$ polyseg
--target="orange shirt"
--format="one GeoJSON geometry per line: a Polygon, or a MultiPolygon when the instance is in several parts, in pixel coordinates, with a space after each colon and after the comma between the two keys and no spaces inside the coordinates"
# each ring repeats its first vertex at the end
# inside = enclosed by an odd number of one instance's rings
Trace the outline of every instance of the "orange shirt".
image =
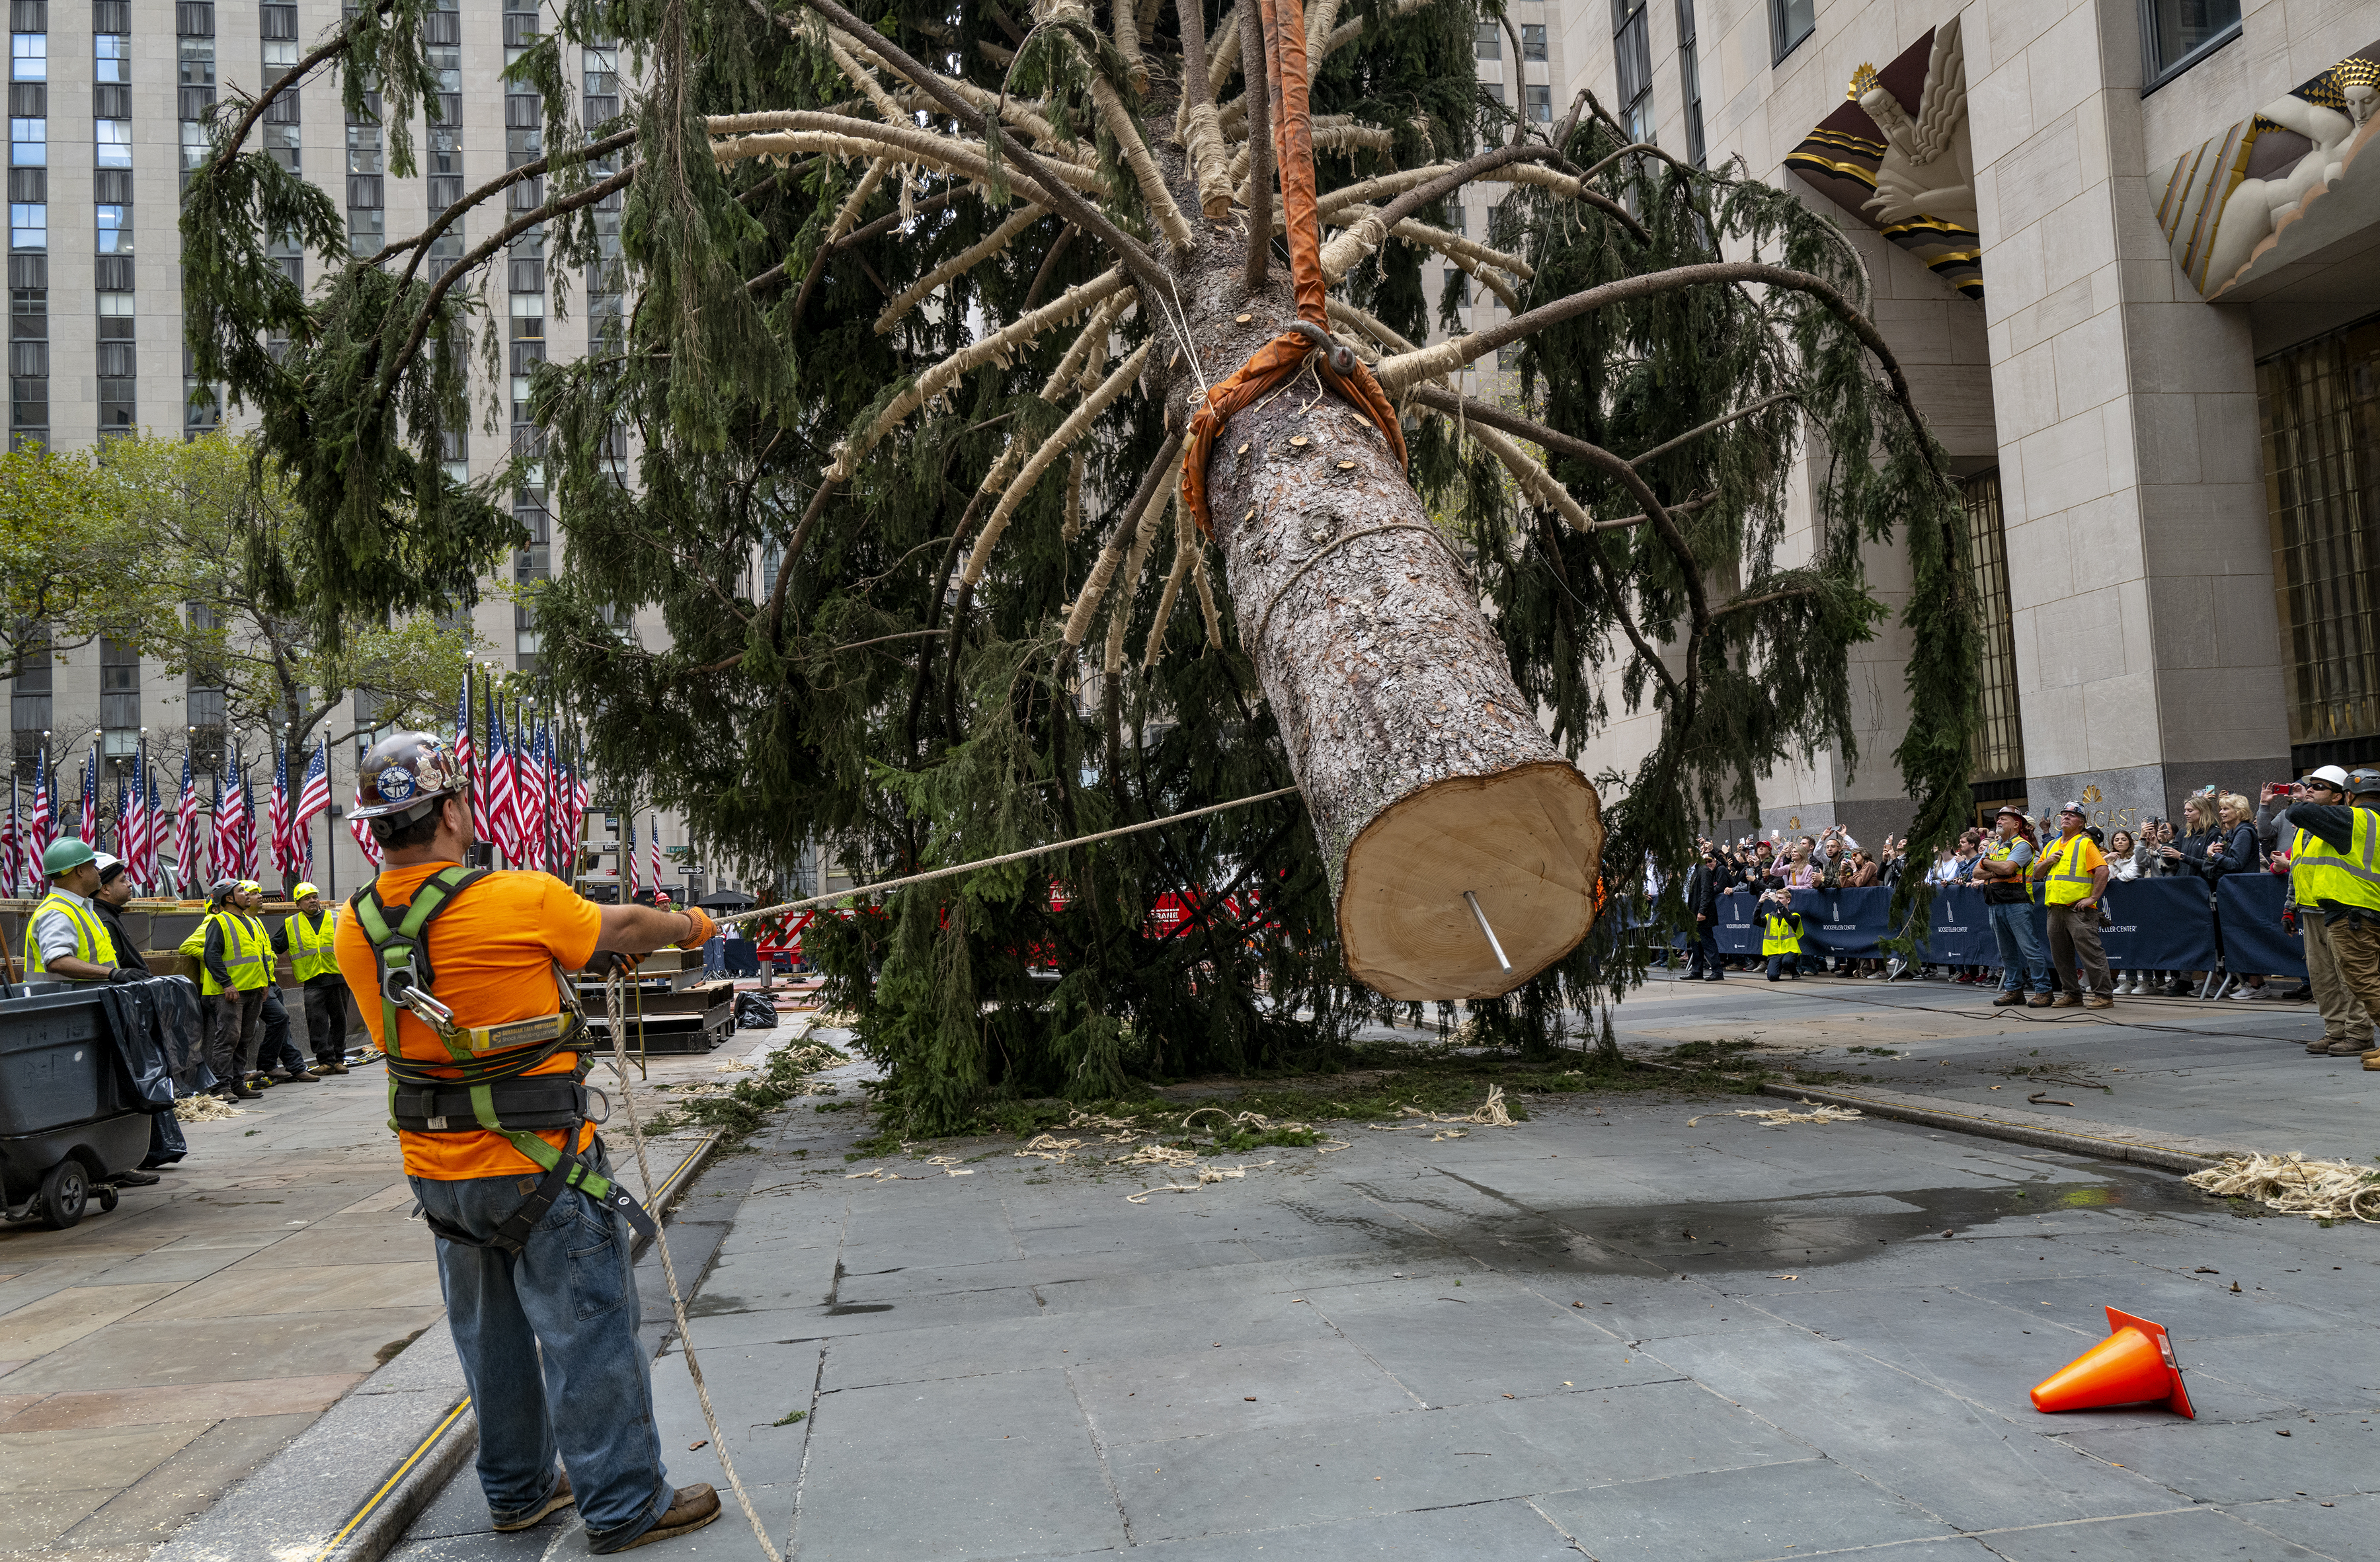
{"type": "MultiPolygon", "coordinates": [[[[567,972],[583,968],[594,955],[601,921],[601,910],[548,874],[496,870],[472,885],[431,922],[428,941],[436,999],[451,1008],[460,1027],[492,1026],[553,1013],[560,1005],[552,967],[557,960],[567,972]]],[[[445,1181],[541,1172],[540,1168],[500,1136],[484,1131],[431,1134],[399,1131],[405,1169],[407,1175],[445,1181]]],[[[356,916],[338,917],[334,953],[376,1044],[388,1048],[372,949],[356,916]]],[[[383,868],[375,881],[394,927],[419,884],[455,864],[436,862],[383,868]]],[[[409,1011],[399,1010],[398,1044],[407,1059],[442,1062],[451,1056],[439,1037],[409,1011]]],[[[559,1050],[532,1073],[567,1073],[576,1067],[576,1054],[559,1050]]],[[[540,1133],[559,1149],[563,1129],[540,1133]]],[[[580,1149],[594,1136],[591,1124],[583,1131],[580,1149]]]]}

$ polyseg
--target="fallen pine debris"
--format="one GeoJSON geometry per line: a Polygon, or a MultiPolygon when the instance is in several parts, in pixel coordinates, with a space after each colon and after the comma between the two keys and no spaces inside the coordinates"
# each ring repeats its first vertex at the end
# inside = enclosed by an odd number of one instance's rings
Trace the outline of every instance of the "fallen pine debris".
{"type": "Polygon", "coordinates": [[[1798,1104],[1810,1110],[1800,1112],[1785,1107],[1762,1109],[1739,1109],[1732,1115],[1757,1120],[1763,1126],[1780,1127],[1793,1123],[1825,1123],[1862,1120],[1863,1114],[1856,1109],[1815,1103],[1803,1098],[1798,1104]]]}
{"type": "Polygon", "coordinates": [[[2216,1196],[2254,1199],[2279,1213],[2300,1215],[2317,1219],[2352,1219],[2380,1225],[2380,1171],[2341,1161],[2313,1161],[2295,1152],[2283,1156],[2226,1156],[2218,1166],[2187,1175],[2188,1182],[2216,1196]]]}

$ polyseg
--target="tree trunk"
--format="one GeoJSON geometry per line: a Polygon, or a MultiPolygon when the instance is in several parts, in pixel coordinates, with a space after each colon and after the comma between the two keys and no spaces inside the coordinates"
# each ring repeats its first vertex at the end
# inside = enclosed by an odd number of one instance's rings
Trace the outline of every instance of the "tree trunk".
{"type": "MultiPolygon", "coordinates": [[[[1270,701],[1332,878],[1340,931],[1351,972],[1386,996],[1402,1000],[1492,997],[1512,990],[1573,949],[1591,926],[1603,834],[1595,790],[1553,747],[1512,681],[1505,654],[1477,606],[1477,592],[1374,428],[1354,409],[1322,392],[1309,373],[1234,418],[1216,444],[1208,474],[1211,517],[1233,598],[1239,635],[1270,701]]],[[[1200,250],[1183,278],[1192,335],[1208,384],[1228,374],[1293,317],[1284,279],[1250,297],[1241,284],[1239,238],[1202,223],[1200,250]]],[[[1170,394],[1187,402],[1201,394],[1184,372],[1170,394]]]]}

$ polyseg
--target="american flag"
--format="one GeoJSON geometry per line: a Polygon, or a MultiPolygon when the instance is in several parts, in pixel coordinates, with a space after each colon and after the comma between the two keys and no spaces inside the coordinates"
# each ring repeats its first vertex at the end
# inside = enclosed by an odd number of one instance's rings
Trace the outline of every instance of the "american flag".
{"type": "Polygon", "coordinates": [[[5,871],[5,889],[9,895],[18,895],[24,887],[24,868],[18,805],[18,780],[12,769],[10,806],[5,821],[0,821],[0,871],[5,871]]]}
{"type": "Polygon", "coordinates": [[[307,766],[299,786],[291,818],[291,835],[301,861],[300,871],[310,873],[313,862],[311,822],[330,808],[331,795],[326,740],[320,740],[316,753],[307,766]]]}
{"type": "Polygon", "coordinates": [[[515,707],[513,769],[516,827],[522,851],[515,866],[541,871],[545,866],[543,820],[544,789],[531,725],[515,707]]]}
{"type": "Polygon", "coordinates": [[[521,859],[513,769],[502,718],[491,693],[488,702],[487,724],[489,750],[487,757],[486,838],[503,851],[508,865],[517,866],[521,859]]]}
{"type": "Polygon", "coordinates": [[[242,856],[239,849],[237,804],[237,770],[233,772],[231,790],[225,791],[224,771],[219,769],[212,774],[210,842],[210,855],[214,875],[220,878],[236,878],[242,873],[242,856]]]}
{"type": "Polygon", "coordinates": [[[662,890],[663,874],[662,844],[660,839],[658,816],[650,816],[650,842],[651,878],[657,900],[662,890]]]}
{"type": "Polygon", "coordinates": [[[626,880],[626,900],[633,901],[639,887],[636,856],[637,837],[634,825],[633,811],[622,814],[624,835],[621,850],[622,875],[626,880]]]}
{"type": "Polygon", "coordinates": [[[202,844],[198,826],[200,808],[190,753],[186,750],[183,778],[176,808],[174,847],[176,880],[184,896],[204,891],[205,877],[200,855],[202,844]]]}
{"type": "Polygon", "coordinates": [[[49,847],[55,841],[53,803],[54,781],[45,742],[40,748],[27,854],[30,859],[28,876],[37,887],[42,881],[42,863],[49,847]]]}
{"type": "Polygon", "coordinates": [[[275,872],[285,878],[293,877],[299,871],[296,859],[297,854],[291,837],[286,744],[276,742],[276,767],[268,806],[271,848],[275,872]]]}
{"type": "Polygon", "coordinates": [[[474,766],[475,753],[472,733],[470,696],[471,692],[471,670],[467,662],[456,709],[454,752],[456,764],[467,781],[468,793],[466,800],[471,808],[475,823],[473,834],[477,835],[477,821],[484,817],[484,793],[474,766]]]}
{"type": "Polygon", "coordinates": [[[242,813],[241,829],[241,842],[243,853],[243,877],[251,879],[260,879],[261,872],[260,835],[257,827],[257,797],[246,767],[241,768],[242,813]]]}
{"type": "Polygon", "coordinates": [[[95,745],[88,753],[79,776],[79,783],[78,837],[96,848],[101,841],[97,818],[97,781],[98,750],[95,745]]]}
{"type": "Polygon", "coordinates": [[[358,788],[351,806],[348,826],[351,834],[357,842],[366,860],[377,870],[382,864],[382,848],[370,832],[369,820],[352,817],[353,808],[363,806],[358,781],[358,788]]]}
{"type": "Polygon", "coordinates": [[[157,829],[152,784],[144,743],[139,753],[128,793],[120,808],[118,834],[127,872],[138,887],[145,890],[155,888],[157,829]]]}

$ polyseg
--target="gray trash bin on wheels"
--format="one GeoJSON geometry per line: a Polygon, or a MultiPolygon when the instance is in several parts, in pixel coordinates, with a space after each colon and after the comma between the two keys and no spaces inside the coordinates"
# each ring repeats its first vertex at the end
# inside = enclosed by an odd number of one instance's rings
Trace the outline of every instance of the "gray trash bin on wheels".
{"type": "Polygon", "coordinates": [[[140,1166],[149,1147],[151,1105],[122,1059],[102,987],[85,984],[35,983],[0,987],[0,1217],[11,1222],[37,1218],[55,1230],[76,1225],[94,1195],[103,1211],[115,1209],[118,1196],[111,1180],[140,1166]]]}

